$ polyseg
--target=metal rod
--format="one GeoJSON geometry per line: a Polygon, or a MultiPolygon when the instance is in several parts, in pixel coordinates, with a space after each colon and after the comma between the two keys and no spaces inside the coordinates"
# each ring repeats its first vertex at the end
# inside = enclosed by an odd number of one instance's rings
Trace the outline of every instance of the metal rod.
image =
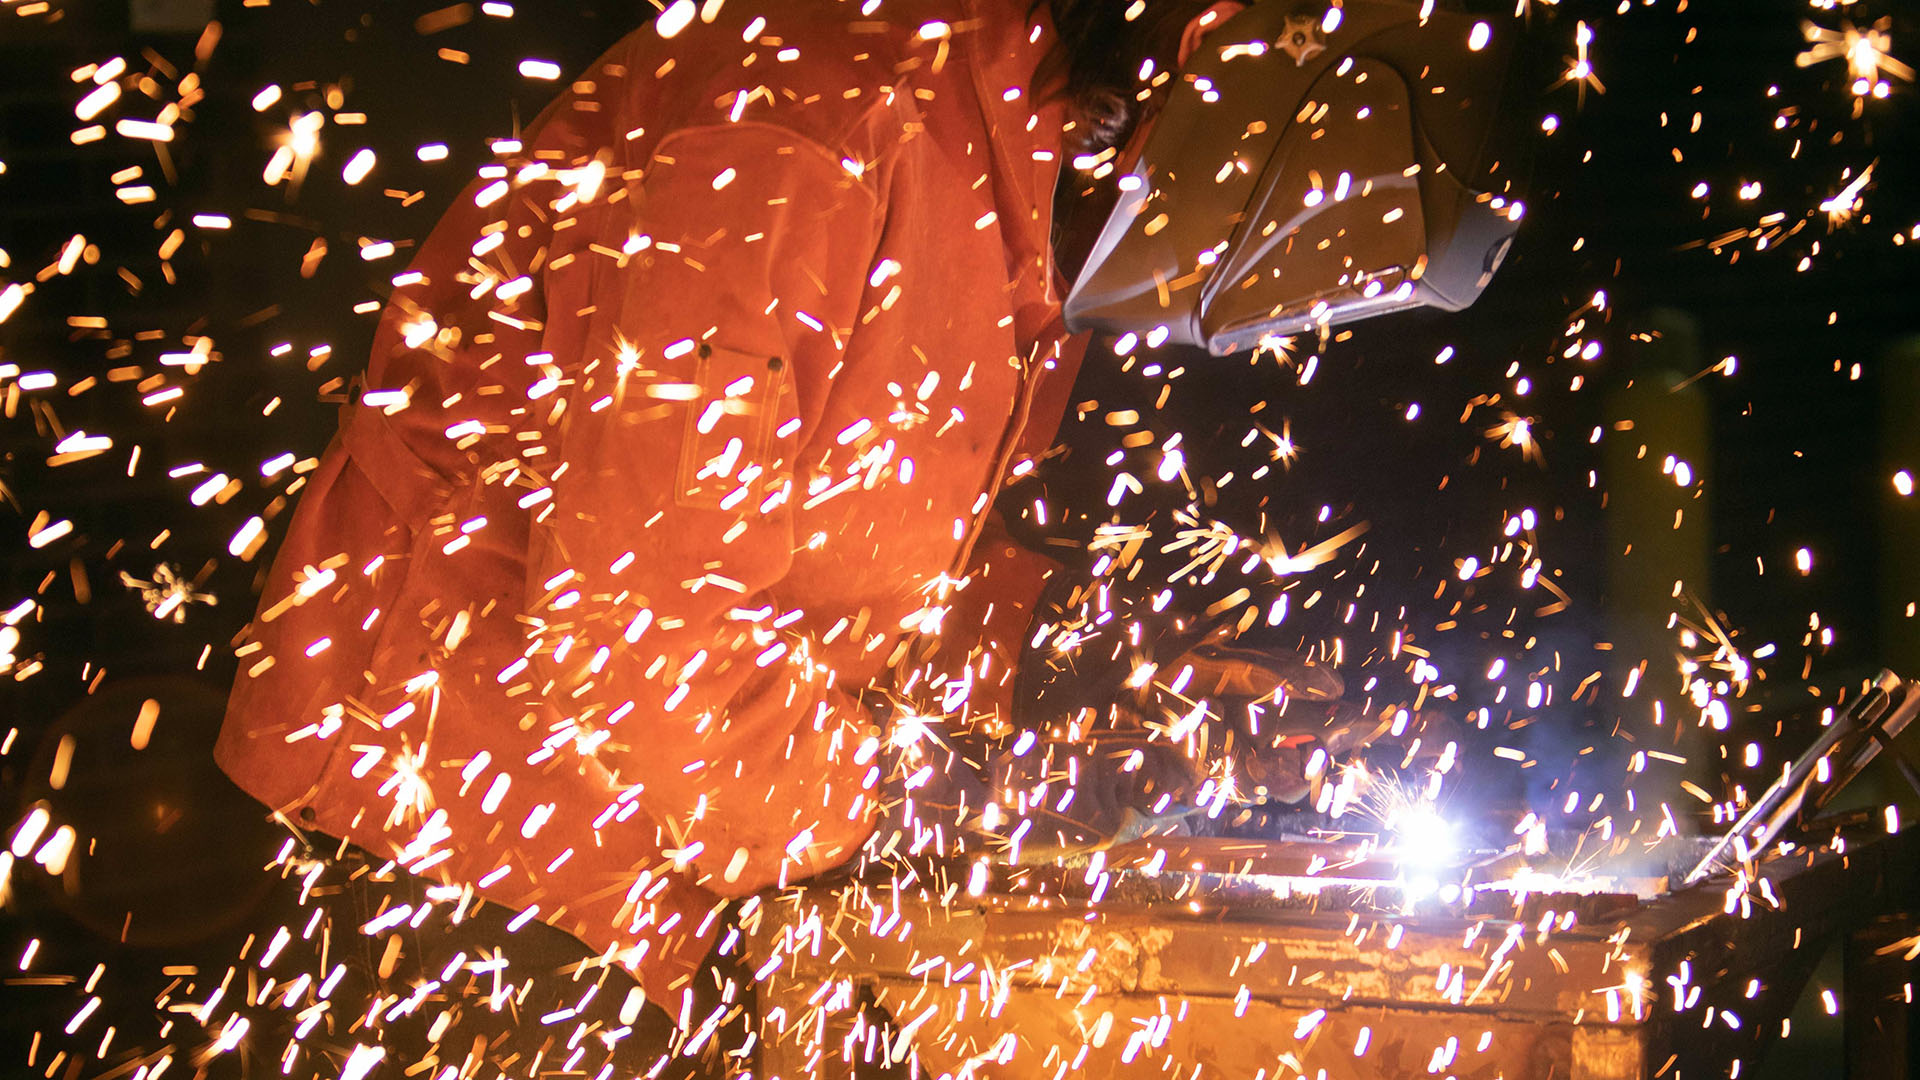
{"type": "Polygon", "coordinates": [[[1878,753],[1879,746],[1870,735],[1875,728],[1886,727],[1893,736],[1920,710],[1920,696],[1890,671],[1882,670],[1873,680],[1867,692],[1836,720],[1734,824],[1683,879],[1683,884],[1692,884],[1714,873],[1727,853],[1758,827],[1749,851],[1761,853],[1787,825],[1797,819],[1807,800],[1821,761],[1850,737],[1862,740],[1841,759],[1841,765],[1830,774],[1831,781],[1817,794],[1813,806],[1824,805],[1878,753]],[[1897,696],[1900,700],[1897,707],[1891,707],[1897,696]],[[1887,722],[1897,720],[1898,728],[1887,722]]]}

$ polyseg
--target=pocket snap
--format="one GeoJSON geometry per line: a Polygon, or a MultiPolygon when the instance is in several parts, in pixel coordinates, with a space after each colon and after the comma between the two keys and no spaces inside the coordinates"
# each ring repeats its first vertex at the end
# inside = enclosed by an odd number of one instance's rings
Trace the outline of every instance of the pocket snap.
{"type": "Polygon", "coordinates": [[[693,509],[725,509],[746,498],[750,490],[764,490],[768,483],[790,474],[792,464],[784,450],[781,431],[794,411],[787,367],[782,358],[702,344],[696,362],[697,397],[689,403],[675,483],[675,502],[693,509]]]}

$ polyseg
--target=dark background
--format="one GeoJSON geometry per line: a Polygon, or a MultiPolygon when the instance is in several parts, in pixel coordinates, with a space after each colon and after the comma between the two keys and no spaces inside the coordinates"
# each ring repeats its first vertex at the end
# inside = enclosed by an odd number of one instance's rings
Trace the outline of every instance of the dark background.
{"type": "MultiPolygon", "coordinates": [[[[1294,549],[1366,520],[1366,551],[1340,579],[1302,578],[1287,624],[1257,638],[1288,649],[1346,634],[1348,684],[1406,684],[1406,661],[1385,655],[1391,631],[1403,628],[1461,688],[1453,713],[1488,708],[1489,728],[1469,733],[1475,805],[1454,811],[1510,822],[1521,806],[1559,807],[1564,792],[1620,794],[1633,750],[1660,744],[1690,764],[1649,771],[1637,794],[1696,815],[1683,776],[1718,794],[1778,769],[1837,691],[1883,665],[1920,675],[1920,641],[1905,605],[1920,599],[1920,510],[1893,490],[1896,469],[1920,470],[1920,305],[1916,305],[1916,88],[1895,78],[1889,99],[1857,102],[1837,60],[1798,69],[1801,18],[1840,19],[1794,3],[1611,5],[1533,5],[1518,59],[1530,92],[1508,106],[1530,126],[1552,113],[1560,130],[1528,140],[1527,219],[1505,269],[1469,312],[1388,317],[1282,363],[1160,355],[1163,368],[1187,367],[1158,411],[1161,380],[1092,356],[1074,400],[1099,402],[1062,430],[1066,451],[1006,497],[1010,508],[1048,501],[1054,541],[1082,541],[1101,520],[1121,430],[1101,420],[1111,409],[1138,409],[1156,444],[1180,430],[1192,477],[1236,475],[1203,509],[1248,537],[1271,531],[1294,549]],[[1776,645],[1724,740],[1689,734],[1667,621],[1673,578],[1685,577],[1695,626],[1725,626],[1743,651],[1776,645]],[[1570,604],[1544,616],[1540,591],[1520,595],[1513,563],[1465,588],[1452,575],[1466,554],[1488,563],[1505,513],[1534,508],[1541,558],[1570,604]],[[1301,455],[1255,483],[1264,448],[1238,445],[1253,420],[1290,431],[1301,455]],[[1596,27],[1593,64],[1607,90],[1558,86],[1580,18],[1596,27]],[[1818,204],[1875,161],[1863,212],[1832,231],[1818,204]],[[1531,461],[1485,435],[1507,410],[1532,418],[1542,454],[1531,461]],[[1337,613],[1364,580],[1360,611],[1383,613],[1380,632],[1342,629],[1337,613]],[[1788,237],[1706,246],[1775,212],[1788,237]],[[1534,672],[1559,688],[1546,709],[1517,707],[1534,672]],[[1684,492],[1659,471],[1667,454],[1686,459],[1697,479],[1684,492]],[[1481,675],[1496,656],[1508,661],[1504,702],[1481,675]],[[1646,690],[1623,702],[1621,680],[1644,658],[1646,690]],[[1590,670],[1602,675],[1590,700],[1563,700],[1590,670]],[[1560,356],[1573,341],[1601,343],[1593,362],[1560,356]],[[1767,747],[1760,771],[1736,760],[1747,741],[1767,747]],[[1529,767],[1488,757],[1493,746],[1522,747],[1529,767]],[[1673,387],[1731,355],[1738,367],[1673,387]],[[1668,703],[1666,726],[1649,724],[1655,696],[1668,703]],[[1810,575],[1792,568],[1801,547],[1814,553],[1810,575]]],[[[87,975],[98,957],[131,996],[141,969],[245,928],[275,833],[205,758],[232,666],[228,643],[249,616],[272,543],[249,562],[227,554],[227,540],[254,513],[283,524],[288,474],[262,481],[260,461],[319,453],[367,349],[384,285],[475,168],[556,90],[515,73],[520,57],[556,60],[570,75],[653,12],[646,4],[519,2],[516,15],[422,33],[434,3],[217,3],[217,43],[195,5],[64,1],[39,17],[0,13],[0,281],[30,280],[76,232],[99,249],[98,262],[46,282],[0,330],[0,364],[59,373],[59,387],[10,397],[0,431],[0,607],[35,598],[15,663],[40,669],[0,683],[0,816],[9,828],[39,799],[97,843],[63,883],[16,864],[0,965],[40,938],[35,971],[87,975]],[[74,147],[74,69],[117,56],[169,101],[190,70],[206,90],[164,155],[116,137],[74,147]],[[267,188],[259,173],[292,112],[365,113],[364,125],[329,124],[304,185],[267,188]],[[151,581],[163,561],[218,604],[189,603],[184,622],[156,621],[120,573],[151,581]],[[186,391],[171,409],[148,407],[109,371],[134,366],[186,391]],[[113,436],[113,451],[51,467],[52,445],[74,428],[113,436]],[[194,334],[212,335],[220,360],[189,376],[158,362],[194,334]],[[109,176],[137,163],[160,197],[133,207],[115,200],[109,176]],[[146,697],[164,704],[151,748],[131,751],[125,725],[146,697]],[[35,550],[24,539],[39,511],[74,522],[72,535],[35,550]],[[186,495],[216,471],[242,481],[230,499],[197,508],[186,495]],[[359,188],[342,185],[339,168],[362,145],[381,163],[359,188]],[[62,736],[75,739],[71,779],[57,792],[47,781],[62,736]],[[395,241],[402,254],[370,264],[355,255],[362,238],[395,241]],[[175,227],[187,234],[165,277],[156,250],[175,227]],[[198,230],[187,220],[207,211],[231,216],[232,231],[198,230]],[[444,141],[449,160],[419,163],[414,146],[444,141]],[[248,103],[269,82],[285,96],[263,113],[248,103]],[[299,269],[319,240],[328,249],[308,278],[299,269]],[[70,325],[74,315],[105,316],[106,331],[70,325]],[[195,461],[205,473],[169,479],[167,470],[195,461]]],[[[83,997],[59,986],[6,1013],[9,1040],[63,1021],[83,997]]],[[[1187,492],[1152,482],[1121,514],[1163,530],[1187,492]]],[[[1892,2],[1847,9],[1860,23],[1892,15],[1893,55],[1910,58],[1920,18],[1892,2]]],[[[1231,572],[1179,590],[1193,609],[1244,581],[1231,572]]],[[[160,104],[132,88],[104,118],[151,116],[160,104]]],[[[1150,446],[1125,458],[1143,479],[1159,458],[1150,446]]],[[[1151,594],[1171,556],[1157,556],[1136,592],[1151,594]]]]}

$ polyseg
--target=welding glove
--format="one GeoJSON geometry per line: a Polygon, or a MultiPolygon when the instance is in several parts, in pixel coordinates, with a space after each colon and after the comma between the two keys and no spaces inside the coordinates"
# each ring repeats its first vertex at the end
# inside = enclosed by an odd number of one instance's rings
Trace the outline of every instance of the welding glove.
{"type": "Polygon", "coordinates": [[[869,853],[953,856],[990,853],[1024,863],[1088,853],[1154,833],[1190,810],[1205,785],[1200,769],[1180,749],[1141,730],[1097,732],[1077,740],[1044,739],[1032,733],[994,739],[978,733],[927,737],[888,750],[888,779],[883,785],[883,813],[868,846],[869,853]]]}
{"type": "Polygon", "coordinates": [[[1457,748],[1465,729],[1455,718],[1436,710],[1423,708],[1415,711],[1392,709],[1373,726],[1374,733],[1365,744],[1368,760],[1376,765],[1404,769],[1433,764],[1448,754],[1449,747],[1457,748]]]}
{"type": "Polygon", "coordinates": [[[1345,685],[1337,670],[1302,653],[1280,649],[1254,649],[1214,634],[1186,651],[1164,668],[1166,679],[1154,681],[1135,710],[1145,724],[1162,729],[1175,740],[1191,744],[1202,760],[1223,762],[1233,802],[1305,802],[1332,759],[1365,745],[1378,728],[1359,708],[1341,700],[1345,685]]]}
{"type": "Polygon", "coordinates": [[[1019,742],[988,761],[1003,819],[996,830],[1017,848],[1016,861],[1042,860],[1099,850],[1167,828],[1193,809],[1206,786],[1203,769],[1179,747],[1131,730],[1099,732],[1079,741],[1036,741],[1022,754],[1019,742]]]}
{"type": "Polygon", "coordinates": [[[1104,718],[1078,737],[1042,736],[1035,725],[997,736],[932,729],[919,720],[895,718],[912,726],[883,753],[882,814],[867,848],[869,854],[892,853],[951,857],[985,851],[1027,862],[1083,854],[1142,837],[1182,831],[1186,817],[1236,801],[1302,802],[1313,791],[1309,766],[1360,745],[1374,727],[1358,709],[1339,700],[1345,684],[1334,669],[1293,651],[1250,649],[1212,635],[1182,653],[1166,677],[1108,703],[1104,718]]]}
{"type": "Polygon", "coordinates": [[[1191,667],[1192,673],[1184,688],[1191,696],[1243,698],[1252,701],[1271,701],[1283,697],[1312,701],[1337,701],[1345,692],[1345,681],[1330,664],[1318,662],[1304,653],[1283,649],[1259,649],[1216,637],[1193,646],[1171,665],[1175,670],[1191,667]]]}
{"type": "Polygon", "coordinates": [[[1285,756],[1270,753],[1285,746],[1323,749],[1334,758],[1367,748],[1391,755],[1406,754],[1407,765],[1437,759],[1449,743],[1457,743],[1462,730],[1458,722],[1438,710],[1388,708],[1373,716],[1343,698],[1343,678],[1330,666],[1293,651],[1256,649],[1221,640],[1209,640],[1184,653],[1175,666],[1193,668],[1183,690],[1188,700],[1206,699],[1227,723],[1222,735],[1243,745],[1239,752],[1228,755],[1237,763],[1252,766],[1264,755],[1284,763],[1285,756]]]}

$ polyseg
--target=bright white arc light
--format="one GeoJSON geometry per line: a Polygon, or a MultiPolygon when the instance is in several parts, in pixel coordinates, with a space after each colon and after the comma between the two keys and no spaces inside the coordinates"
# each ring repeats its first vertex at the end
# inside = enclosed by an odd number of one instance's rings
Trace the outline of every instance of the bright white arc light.
{"type": "Polygon", "coordinates": [[[1456,848],[1455,831],[1453,824],[1428,807],[1410,810],[1398,816],[1390,826],[1396,837],[1396,852],[1401,858],[1410,863],[1430,866],[1445,862],[1454,854],[1456,848]]]}

